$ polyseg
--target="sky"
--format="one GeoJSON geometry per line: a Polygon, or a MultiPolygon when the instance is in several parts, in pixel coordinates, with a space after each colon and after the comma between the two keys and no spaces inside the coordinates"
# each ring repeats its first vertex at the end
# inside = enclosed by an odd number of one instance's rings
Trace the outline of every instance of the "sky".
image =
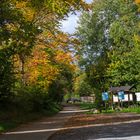
{"type": "MultiPolygon", "coordinates": [[[[71,34],[74,33],[75,29],[77,26],[78,16],[79,18],[80,14],[78,11],[76,15],[72,14],[69,14],[69,17],[65,20],[62,21],[61,24],[62,22],[62,26],[61,30],[63,31],[71,34]]],[[[87,3],[91,3],[93,1],[91,0],[85,0],[87,3]]]]}

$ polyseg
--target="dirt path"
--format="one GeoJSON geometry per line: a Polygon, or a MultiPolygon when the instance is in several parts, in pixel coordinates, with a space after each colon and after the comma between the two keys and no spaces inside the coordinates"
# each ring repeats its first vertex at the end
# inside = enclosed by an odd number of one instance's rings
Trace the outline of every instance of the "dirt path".
{"type": "Polygon", "coordinates": [[[50,136],[57,131],[63,129],[64,124],[77,112],[81,112],[81,109],[80,111],[79,107],[72,105],[66,105],[64,108],[64,110],[59,112],[58,114],[52,117],[46,117],[42,119],[39,121],[30,123],[23,125],[16,129],[12,131],[5,133],[1,135],[0,136],[0,140],[47,140],[49,137],[50,136]]]}

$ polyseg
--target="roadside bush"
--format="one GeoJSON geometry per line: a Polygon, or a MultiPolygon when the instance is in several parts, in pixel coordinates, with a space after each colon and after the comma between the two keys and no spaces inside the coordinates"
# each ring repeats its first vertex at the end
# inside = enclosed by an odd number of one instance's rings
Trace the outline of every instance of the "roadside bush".
{"type": "Polygon", "coordinates": [[[16,89],[15,95],[13,100],[13,104],[14,104],[17,110],[21,110],[25,112],[44,112],[42,111],[46,112],[46,110],[52,110],[53,112],[54,108],[58,108],[55,104],[54,102],[49,96],[47,92],[48,91],[43,90],[39,87],[35,86],[32,87],[27,87],[21,88],[17,90],[16,89]]]}

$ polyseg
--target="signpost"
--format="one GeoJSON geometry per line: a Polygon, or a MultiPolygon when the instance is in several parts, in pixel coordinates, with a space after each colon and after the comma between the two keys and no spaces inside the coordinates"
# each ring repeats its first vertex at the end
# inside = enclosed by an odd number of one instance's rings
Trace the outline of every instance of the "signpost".
{"type": "Polygon", "coordinates": [[[107,101],[109,98],[108,92],[103,92],[102,95],[102,99],[103,101],[107,101]]]}
{"type": "Polygon", "coordinates": [[[102,99],[105,103],[105,111],[107,108],[106,101],[110,99],[109,98],[108,92],[103,92],[102,95],[102,99]]]}
{"type": "Polygon", "coordinates": [[[125,98],[124,95],[124,91],[119,91],[118,94],[118,98],[121,102],[121,108],[123,106],[123,102],[121,101],[125,98]]]}
{"type": "Polygon", "coordinates": [[[119,100],[123,100],[124,98],[124,91],[120,91],[119,90],[118,95],[119,100]]]}

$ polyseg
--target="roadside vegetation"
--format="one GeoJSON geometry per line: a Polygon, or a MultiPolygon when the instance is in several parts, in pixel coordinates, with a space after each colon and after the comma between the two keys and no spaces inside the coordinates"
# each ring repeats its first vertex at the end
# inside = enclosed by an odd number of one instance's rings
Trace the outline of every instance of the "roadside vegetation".
{"type": "Polygon", "coordinates": [[[81,109],[91,109],[95,108],[95,104],[93,103],[81,103],[79,104],[81,109]]]}
{"type": "Polygon", "coordinates": [[[140,91],[140,33],[139,35],[140,29],[140,21],[139,10],[140,6],[139,1],[129,0],[123,1],[125,0],[94,0],[89,11],[83,11],[80,17],[76,33],[76,37],[80,40],[81,44],[76,50],[78,55],[79,55],[79,59],[78,63],[81,70],[78,74],[77,72],[74,88],[76,93],[78,93],[83,96],[88,96],[95,93],[95,100],[96,108],[100,110],[102,109],[102,92],[108,91],[110,87],[133,85],[135,86],[134,92],[140,91]]]}
{"type": "Polygon", "coordinates": [[[129,112],[136,113],[140,113],[140,106],[131,106],[127,108],[123,108],[120,112],[128,113],[129,112]]]}
{"type": "Polygon", "coordinates": [[[86,112],[88,114],[97,114],[106,113],[104,114],[109,113],[140,113],[140,106],[138,105],[133,105],[126,107],[121,107],[123,108],[116,106],[117,107],[113,109],[111,108],[104,108],[106,107],[102,108],[101,112],[97,111],[96,110],[96,104],[94,103],[79,103],[79,105],[81,109],[86,109],[90,111],[86,112]]]}
{"type": "Polygon", "coordinates": [[[78,41],[72,37],[68,34],[61,31],[61,21],[67,17],[69,12],[73,12],[77,10],[86,9],[88,8],[88,5],[81,0],[64,1],[60,0],[51,1],[41,0],[0,0],[0,12],[1,10],[0,19],[0,130],[4,131],[19,124],[38,118],[44,114],[47,115],[55,113],[59,111],[61,107],[60,103],[62,102],[64,94],[71,92],[73,76],[73,74],[77,66],[75,64],[76,57],[72,55],[72,51],[70,49],[77,45],[78,45],[78,41]]]}
{"type": "MultiPolygon", "coordinates": [[[[0,132],[3,132],[9,130],[18,126],[22,124],[25,124],[26,123],[35,121],[41,118],[42,117],[47,116],[51,116],[59,112],[62,108],[62,106],[60,105],[51,103],[47,109],[40,110],[28,111],[24,109],[24,110],[21,110],[21,105],[20,108],[18,108],[14,106],[10,108],[9,108],[6,110],[1,110],[0,113],[0,132]]],[[[25,105],[24,108],[27,107],[27,105],[25,105]]]]}

